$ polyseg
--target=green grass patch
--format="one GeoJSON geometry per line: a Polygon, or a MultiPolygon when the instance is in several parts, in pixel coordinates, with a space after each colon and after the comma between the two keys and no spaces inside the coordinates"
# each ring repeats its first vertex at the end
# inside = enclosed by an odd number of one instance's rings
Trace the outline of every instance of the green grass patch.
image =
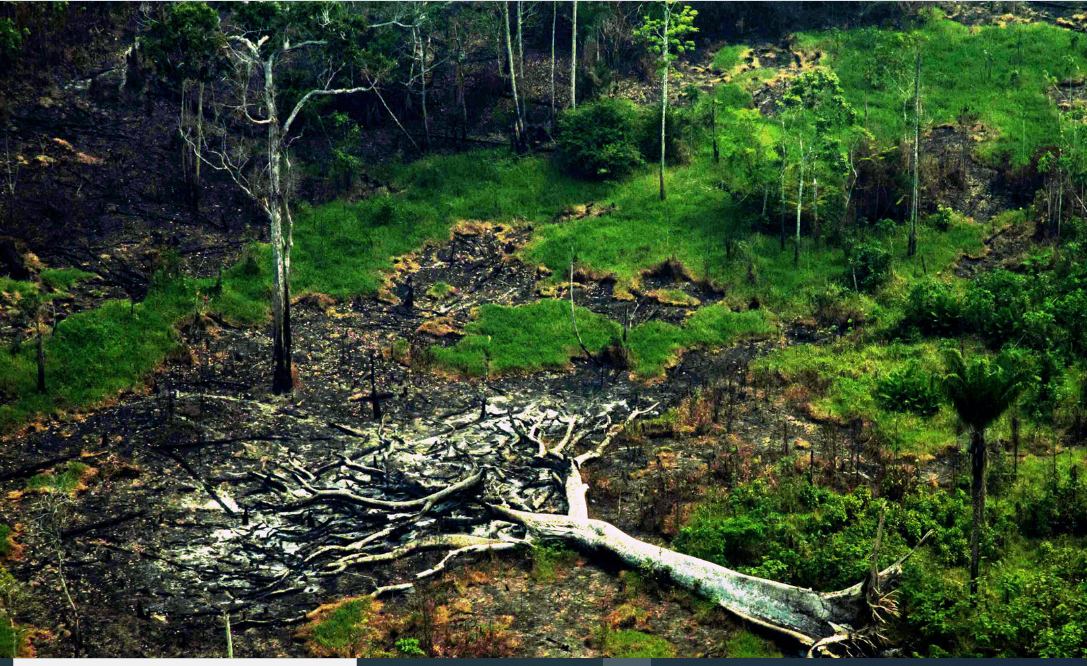
{"type": "Polygon", "coordinates": [[[532,549],[532,569],[529,576],[538,583],[544,583],[552,581],[560,569],[567,568],[573,564],[577,557],[576,553],[565,548],[561,545],[545,545],[537,546],[532,549]]]}
{"type": "Polygon", "coordinates": [[[313,627],[313,640],[320,646],[327,649],[336,651],[345,649],[360,643],[367,637],[372,607],[372,600],[368,597],[363,597],[344,602],[313,627]]]}
{"type": "Polygon", "coordinates": [[[607,657],[616,658],[672,658],[676,656],[676,649],[675,645],[661,637],[634,630],[613,630],[608,627],[604,627],[602,633],[602,650],[607,657]]]}
{"type": "Polygon", "coordinates": [[[83,463],[71,461],[64,472],[60,474],[46,473],[36,475],[27,480],[27,490],[45,490],[65,494],[71,494],[76,491],[90,467],[83,463]]]}
{"type": "Polygon", "coordinates": [[[747,631],[740,631],[726,642],[726,653],[728,658],[780,658],[784,656],[774,643],[747,631]]]}
{"type": "MultiPolygon", "coordinates": [[[[447,366],[470,375],[482,375],[486,373],[505,374],[512,370],[531,371],[567,366],[571,359],[582,354],[571,323],[569,303],[561,300],[548,299],[516,307],[486,305],[481,308],[479,318],[465,328],[466,336],[453,347],[433,347],[437,360],[447,366]]],[[[620,325],[579,306],[575,311],[580,334],[587,347],[594,353],[618,338],[620,325]]]]}
{"type": "Polygon", "coordinates": [[[439,301],[447,300],[455,294],[456,290],[454,287],[444,282],[436,282],[429,287],[426,292],[426,296],[432,299],[439,301]]]}
{"type": "Polygon", "coordinates": [[[723,73],[730,73],[734,67],[741,63],[743,58],[750,49],[747,45],[729,45],[721,48],[714,56],[712,66],[723,73]]]}
{"type": "Polygon", "coordinates": [[[904,135],[905,123],[913,124],[912,116],[904,119],[902,88],[911,93],[914,65],[913,48],[906,44],[910,39],[919,45],[922,56],[922,99],[925,124],[953,123],[965,109],[988,129],[977,149],[981,156],[996,164],[1008,160],[1013,167],[1027,164],[1039,148],[1056,142],[1058,133],[1056,105],[1047,94],[1047,74],[1061,79],[1082,77],[1087,65],[1087,54],[1082,43],[1072,49],[1074,32],[1046,23],[971,26],[938,17],[907,33],[871,27],[842,31],[804,33],[799,40],[802,49],[825,52],[824,61],[838,74],[849,102],[858,110],[868,109],[868,128],[884,146],[897,144],[904,135]]]}
{"type": "Polygon", "coordinates": [[[74,314],[58,324],[56,333],[47,337],[45,343],[47,393],[38,393],[36,386],[37,368],[35,344],[23,344],[19,350],[9,349],[0,354],[0,383],[9,400],[0,407],[0,430],[9,429],[37,415],[82,408],[98,403],[142,381],[152,369],[159,365],[178,340],[173,327],[179,318],[195,310],[196,286],[194,281],[160,275],[153,282],[146,299],[132,307],[128,301],[111,301],[96,309],[74,314]]]}
{"type": "MultiPolygon", "coordinates": [[[[487,372],[502,374],[512,371],[536,371],[567,366],[571,359],[582,355],[570,318],[569,303],[562,300],[549,299],[515,307],[488,305],[481,308],[480,317],[465,328],[466,336],[453,347],[432,347],[436,359],[447,367],[471,375],[481,375],[487,372]]],[[[696,346],[717,346],[731,343],[742,338],[767,335],[773,330],[764,311],[731,312],[722,304],[699,309],[682,328],[655,320],[638,326],[628,332],[627,342],[635,373],[645,377],[657,376],[674,360],[681,349],[696,346]]],[[[619,324],[579,306],[575,308],[578,330],[587,348],[594,354],[610,344],[621,345],[621,328],[619,324]]]]}
{"type": "MultiPolygon", "coordinates": [[[[621,289],[638,283],[641,273],[674,257],[697,279],[707,279],[726,290],[728,303],[740,305],[757,296],[765,306],[783,316],[803,316],[812,313],[812,297],[834,284],[848,284],[844,250],[806,237],[802,239],[800,265],[794,264],[792,239],[782,251],[778,237],[752,232],[739,207],[728,194],[713,186],[720,178],[709,157],[700,153],[690,167],[665,172],[670,195],[661,203],[656,174],[635,175],[614,189],[611,201],[618,209],[609,215],[541,226],[522,253],[529,264],[544,264],[554,272],[553,282],[564,280],[572,255],[582,267],[615,276],[621,289]],[[723,250],[730,241],[736,244],[731,256],[723,250]]],[[[963,253],[980,251],[987,226],[957,221],[945,233],[929,227],[919,228],[918,255],[906,259],[907,227],[901,226],[880,240],[893,255],[892,268],[905,284],[925,271],[942,271],[963,253]]]]}
{"type": "Polygon", "coordinates": [[[695,347],[711,347],[727,345],[742,339],[769,336],[774,331],[764,310],[752,310],[741,312],[732,312],[726,306],[712,305],[700,309],[688,319],[682,328],[656,321],[647,322],[630,330],[628,334],[628,342],[634,362],[634,370],[640,377],[658,377],[677,357],[680,350],[695,347]]]}
{"type": "MultiPolygon", "coordinates": [[[[24,640],[18,627],[14,625],[6,612],[0,610],[0,658],[12,658],[16,656],[16,649],[20,648],[24,640]]],[[[0,572],[6,573],[1,567],[0,572]]]]}
{"type": "MultiPolygon", "coordinates": [[[[381,195],[356,203],[334,202],[317,207],[301,203],[294,209],[294,244],[292,252],[292,291],[296,295],[314,291],[342,298],[376,293],[383,286],[383,274],[393,267],[393,258],[414,251],[425,243],[445,240],[454,223],[463,219],[542,222],[553,219],[567,204],[595,200],[609,189],[607,185],[582,182],[562,174],[549,159],[538,157],[513,158],[501,151],[478,151],[456,155],[429,156],[407,165],[390,165],[381,176],[391,182],[395,194],[381,195]]],[[[243,270],[237,265],[224,273],[223,294],[212,305],[241,324],[264,320],[270,307],[266,296],[271,290],[271,254],[269,246],[261,244],[252,251],[255,262],[243,270]]]]}
{"type": "Polygon", "coordinates": [[[65,290],[70,289],[77,282],[95,277],[96,274],[73,268],[56,269],[48,268],[42,270],[40,274],[41,282],[49,288],[57,290],[65,290]]]}
{"type": "Polygon", "coordinates": [[[817,415],[846,421],[859,418],[871,421],[878,437],[905,453],[932,453],[956,440],[957,417],[950,405],[943,404],[932,418],[884,409],[876,397],[880,381],[893,373],[913,369],[940,378],[943,371],[943,358],[940,346],[936,342],[876,344],[867,344],[844,341],[833,345],[798,345],[774,351],[751,364],[754,375],[765,379],[780,378],[789,383],[799,385],[811,392],[811,408],[817,415]]]}

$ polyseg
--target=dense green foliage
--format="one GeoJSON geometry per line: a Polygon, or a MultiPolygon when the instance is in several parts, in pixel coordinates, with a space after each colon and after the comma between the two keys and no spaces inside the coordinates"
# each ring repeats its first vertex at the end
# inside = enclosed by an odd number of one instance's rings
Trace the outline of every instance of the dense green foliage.
{"type": "MultiPolygon", "coordinates": [[[[825,591],[838,590],[865,579],[881,507],[886,506],[885,532],[879,557],[879,568],[884,568],[906,553],[929,529],[935,530],[930,547],[947,566],[962,566],[968,561],[969,499],[965,493],[927,492],[911,495],[900,505],[875,499],[865,485],[845,495],[811,485],[800,477],[789,477],[772,486],[763,481],[742,485],[724,494],[716,501],[701,505],[674,543],[679,550],[750,574],[825,591]]],[[[995,549],[991,538],[984,546],[988,553],[995,549]]]]}
{"type": "Polygon", "coordinates": [[[613,178],[625,176],[644,163],[639,146],[640,133],[645,130],[641,125],[637,107],[628,100],[616,99],[605,99],[572,109],[562,114],[559,121],[558,154],[565,169],[573,173],[590,178],[613,178]]]}
{"type": "Polygon", "coordinates": [[[882,409],[893,411],[912,412],[924,417],[934,416],[939,410],[941,402],[941,392],[933,376],[919,369],[915,363],[895,370],[877,382],[876,399],[882,409]]]}
{"type": "MultiPolygon", "coordinates": [[[[1045,460],[1029,458],[1020,466],[1020,478],[995,496],[988,507],[988,524],[982,534],[981,548],[986,569],[978,603],[969,600],[965,567],[969,560],[970,500],[963,488],[916,490],[896,502],[876,499],[864,485],[846,495],[811,485],[799,475],[778,477],[772,484],[762,480],[741,484],[698,508],[675,542],[677,549],[745,572],[824,590],[839,589],[865,579],[881,507],[886,507],[884,534],[878,562],[882,568],[910,550],[925,532],[934,531],[924,547],[907,566],[898,597],[902,616],[890,627],[897,640],[924,656],[1020,656],[1081,657],[1087,654],[1087,562],[1081,537],[1087,536],[1087,481],[1079,476],[1074,482],[1065,464],[1054,478],[1045,460]],[[1047,507],[1040,513],[1031,508],[1037,504],[1047,507]],[[1034,542],[1039,536],[1053,541],[1034,542]]],[[[1082,454],[1071,462],[1082,465],[1082,454]]]]}

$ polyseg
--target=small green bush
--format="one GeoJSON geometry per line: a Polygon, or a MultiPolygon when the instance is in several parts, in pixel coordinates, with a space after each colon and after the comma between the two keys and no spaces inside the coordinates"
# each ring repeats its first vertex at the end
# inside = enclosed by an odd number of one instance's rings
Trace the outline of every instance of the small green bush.
{"type": "Polygon", "coordinates": [[[942,232],[947,232],[954,221],[954,212],[952,208],[938,205],[938,211],[925,219],[924,223],[942,232]]]}
{"type": "Polygon", "coordinates": [[[962,306],[951,287],[946,283],[932,279],[916,282],[911,289],[906,302],[904,322],[907,326],[914,326],[925,335],[951,336],[959,334],[962,322],[962,306]]]}
{"type": "Polygon", "coordinates": [[[861,241],[846,248],[846,273],[843,278],[847,286],[853,287],[862,292],[872,292],[879,288],[886,281],[890,274],[892,258],[891,253],[878,242],[870,241],[861,241]]]}
{"type": "Polygon", "coordinates": [[[425,652],[421,649],[419,641],[417,638],[401,638],[396,641],[395,646],[399,653],[408,657],[425,656],[425,652]]]}
{"type": "Polygon", "coordinates": [[[904,368],[894,371],[878,381],[875,397],[878,405],[884,409],[891,411],[914,413],[924,417],[934,416],[939,410],[942,396],[933,376],[924,372],[914,363],[904,368]]]}
{"type": "Polygon", "coordinates": [[[559,120],[558,157],[566,169],[584,178],[606,179],[623,177],[643,164],[638,142],[640,125],[638,109],[631,101],[616,99],[605,99],[566,111],[559,120]]]}

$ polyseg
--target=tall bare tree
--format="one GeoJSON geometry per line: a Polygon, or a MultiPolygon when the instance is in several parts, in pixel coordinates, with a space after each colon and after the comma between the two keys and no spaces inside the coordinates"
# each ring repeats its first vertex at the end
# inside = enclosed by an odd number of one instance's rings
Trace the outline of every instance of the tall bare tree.
{"type": "Polygon", "coordinates": [[[338,86],[344,70],[373,75],[349,38],[366,28],[342,6],[328,5],[317,8],[287,3],[262,3],[240,7],[225,28],[226,57],[233,69],[233,99],[226,106],[240,122],[267,131],[262,151],[240,140],[231,144],[229,128],[220,128],[218,145],[211,145],[206,134],[195,136],[182,127],[183,139],[206,166],[226,173],[246,195],[258,204],[269,221],[272,254],[273,366],[273,391],[279,395],[293,390],[292,342],[290,312],[290,255],[293,242],[293,223],[289,203],[288,179],[291,167],[288,149],[294,125],[307,105],[320,98],[370,91],[374,84],[338,86]],[[276,71],[300,58],[308,58],[310,64],[323,62],[323,69],[310,89],[299,96],[284,119],[276,71]]]}

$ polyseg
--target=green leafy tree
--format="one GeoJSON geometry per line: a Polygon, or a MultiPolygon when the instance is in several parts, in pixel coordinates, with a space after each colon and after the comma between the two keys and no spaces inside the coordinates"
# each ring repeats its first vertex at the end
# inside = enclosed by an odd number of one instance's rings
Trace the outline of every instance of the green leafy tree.
{"type": "Polygon", "coordinates": [[[856,126],[856,112],[846,99],[837,75],[828,70],[820,68],[803,73],[793,81],[786,95],[778,102],[781,116],[783,150],[790,143],[795,143],[798,148],[787,152],[794,156],[797,181],[796,226],[795,230],[794,263],[799,264],[801,228],[805,180],[810,179],[814,188],[813,201],[814,219],[818,222],[818,186],[822,180],[825,192],[828,179],[836,183],[842,181],[851,170],[851,159],[848,152],[851,139],[865,132],[856,126]]]}
{"type": "Polygon", "coordinates": [[[1026,376],[1008,355],[993,360],[979,355],[968,363],[957,350],[950,350],[946,359],[946,372],[943,382],[945,394],[953,405],[961,422],[970,428],[971,438],[973,517],[971,538],[970,589],[972,595],[976,595],[979,569],[979,545],[980,531],[984,522],[986,453],[985,430],[1010,407],[1024,387],[1026,376]]]}
{"type": "Polygon", "coordinates": [[[635,31],[635,35],[646,41],[649,50],[658,56],[658,61],[662,74],[661,127],[661,144],[659,174],[660,192],[660,200],[665,200],[664,170],[666,155],[666,143],[665,139],[669,73],[673,61],[685,52],[694,48],[694,42],[685,38],[698,30],[692,23],[699,12],[674,1],[666,0],[655,7],[660,7],[660,15],[656,17],[648,14],[644,16],[643,23],[635,31]]]}

